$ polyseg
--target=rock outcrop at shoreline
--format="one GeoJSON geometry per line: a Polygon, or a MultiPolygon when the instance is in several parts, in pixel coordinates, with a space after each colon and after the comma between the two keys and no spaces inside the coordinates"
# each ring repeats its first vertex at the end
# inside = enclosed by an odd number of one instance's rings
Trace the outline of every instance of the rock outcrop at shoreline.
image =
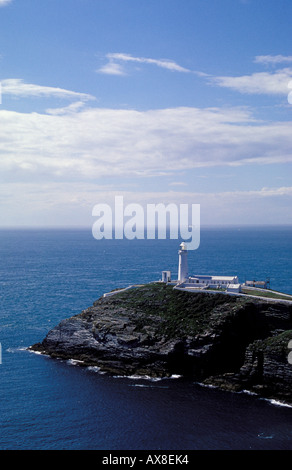
{"type": "Polygon", "coordinates": [[[176,374],[232,391],[249,390],[268,398],[273,398],[292,403],[292,366],[288,361],[288,344],[292,337],[292,304],[287,304],[256,299],[203,292],[193,293],[175,290],[170,286],[160,283],[153,283],[119,293],[109,297],[99,299],[90,307],[79,314],[64,320],[49,332],[43,341],[30,347],[30,349],[57,358],[78,360],[81,366],[97,366],[105,373],[123,375],[145,375],[153,377],[165,377],[176,374]]]}

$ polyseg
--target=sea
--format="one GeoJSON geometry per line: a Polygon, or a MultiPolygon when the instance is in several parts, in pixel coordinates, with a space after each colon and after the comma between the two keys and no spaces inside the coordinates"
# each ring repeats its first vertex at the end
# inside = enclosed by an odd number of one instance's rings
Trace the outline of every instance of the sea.
{"type": "MultiPolygon", "coordinates": [[[[170,270],[175,279],[177,275],[179,240],[166,239],[162,240],[95,240],[90,229],[4,229],[0,231],[0,333],[1,353],[0,376],[0,450],[46,450],[155,451],[157,455],[169,450],[175,453],[200,450],[292,450],[292,408],[280,402],[264,399],[246,392],[238,393],[226,392],[204,386],[196,381],[175,376],[168,379],[152,380],[146,377],[114,377],[99,373],[97,368],[80,368],[75,361],[54,359],[28,351],[28,346],[43,340],[48,331],[64,319],[80,313],[106,292],[116,288],[159,280],[162,270],[170,270]]],[[[189,274],[238,275],[240,281],[269,279],[270,287],[292,295],[292,227],[232,227],[224,228],[202,227],[200,247],[188,253],[189,274]]]]}

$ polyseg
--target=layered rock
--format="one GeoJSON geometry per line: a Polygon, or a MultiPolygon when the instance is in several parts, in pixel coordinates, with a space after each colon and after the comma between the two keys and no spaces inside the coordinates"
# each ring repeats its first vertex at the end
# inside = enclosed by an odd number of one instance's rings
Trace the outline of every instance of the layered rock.
{"type": "Polygon", "coordinates": [[[78,360],[83,365],[95,365],[105,372],[122,375],[131,375],[135,374],[161,377],[176,374],[191,377],[195,380],[214,384],[226,389],[235,390],[249,389],[266,396],[292,401],[292,366],[288,362],[288,343],[292,336],[292,305],[218,294],[180,292],[162,283],[147,285],[108,297],[99,299],[89,308],[77,315],[63,321],[49,332],[45,339],[30,348],[53,357],[78,360]]]}

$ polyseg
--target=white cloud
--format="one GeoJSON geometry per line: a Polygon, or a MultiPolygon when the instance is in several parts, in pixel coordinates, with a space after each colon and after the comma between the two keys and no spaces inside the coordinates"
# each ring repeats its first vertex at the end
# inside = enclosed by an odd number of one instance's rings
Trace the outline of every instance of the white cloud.
{"type": "Polygon", "coordinates": [[[111,75],[126,75],[126,73],[121,65],[111,60],[108,63],[101,67],[98,71],[100,73],[111,75]]]}
{"type": "Polygon", "coordinates": [[[0,0],[0,7],[5,6],[12,2],[12,0],[0,0]]]}
{"type": "Polygon", "coordinates": [[[121,190],[111,186],[93,184],[86,182],[76,182],[59,184],[54,182],[42,184],[31,182],[26,183],[4,183],[0,185],[1,215],[1,226],[19,225],[48,226],[56,225],[63,226],[86,226],[90,229],[95,219],[92,215],[92,208],[99,203],[109,204],[114,211],[114,197],[119,195],[124,197],[124,206],[131,203],[140,204],[145,209],[147,204],[153,203],[176,204],[201,204],[201,225],[231,224],[247,225],[274,224],[292,224],[292,218],[290,209],[292,200],[292,187],[274,188],[264,188],[251,191],[196,192],[186,191],[147,192],[143,191],[138,192],[121,190]],[[287,204],[282,204],[284,198],[287,204]]]}
{"type": "Polygon", "coordinates": [[[287,196],[291,197],[292,195],[292,187],[288,187],[272,188],[265,188],[267,187],[263,188],[258,193],[259,195],[265,197],[272,197],[277,196],[275,197],[287,196]]]}
{"type": "Polygon", "coordinates": [[[259,56],[256,56],[254,61],[255,63],[266,64],[273,64],[288,63],[292,63],[292,56],[274,55],[263,55],[259,56]]]}
{"type": "Polygon", "coordinates": [[[122,61],[131,62],[144,63],[156,65],[159,67],[165,68],[172,71],[185,72],[189,72],[189,70],[177,64],[173,61],[165,59],[160,59],[160,60],[148,58],[138,57],[134,57],[129,54],[118,53],[114,53],[112,54],[108,54],[108,58],[122,61]]]}
{"type": "Polygon", "coordinates": [[[76,101],[78,102],[74,102],[67,106],[62,108],[50,108],[45,111],[49,114],[55,115],[59,115],[71,113],[74,113],[82,109],[85,105],[86,104],[82,101],[76,101]]]}
{"type": "Polygon", "coordinates": [[[180,181],[172,181],[174,182],[170,182],[169,185],[172,186],[187,186],[187,183],[180,181]]]}
{"type": "Polygon", "coordinates": [[[287,95],[289,82],[292,78],[292,68],[283,68],[272,73],[266,72],[261,72],[243,76],[233,77],[228,76],[214,77],[210,80],[221,87],[229,88],[238,91],[242,93],[251,94],[287,95]]]}
{"type": "Polygon", "coordinates": [[[80,103],[56,111],[50,110],[50,114],[30,113],[22,113],[0,110],[0,171],[3,181],[26,181],[31,178],[37,178],[41,181],[83,179],[89,181],[96,181],[100,178],[114,176],[147,176],[172,174],[176,176],[178,171],[201,167],[222,166],[292,162],[292,138],[290,122],[263,123],[255,121],[252,115],[246,110],[235,108],[226,109],[212,108],[208,109],[188,108],[180,108],[144,111],[91,108],[81,108],[80,103]]]}
{"type": "Polygon", "coordinates": [[[57,97],[73,99],[87,100],[94,99],[90,94],[80,93],[56,87],[50,87],[33,84],[26,83],[21,79],[6,79],[1,81],[2,94],[5,95],[5,94],[10,95],[17,97],[28,97],[32,96],[39,97],[57,97]]]}
{"type": "Polygon", "coordinates": [[[133,62],[138,63],[155,65],[159,67],[167,69],[171,71],[180,72],[189,72],[191,71],[179,65],[175,62],[167,59],[156,59],[140,57],[135,57],[129,54],[121,53],[110,53],[106,55],[109,62],[99,69],[98,72],[103,73],[117,75],[123,75],[126,73],[122,67],[121,63],[128,62],[133,62]]]}

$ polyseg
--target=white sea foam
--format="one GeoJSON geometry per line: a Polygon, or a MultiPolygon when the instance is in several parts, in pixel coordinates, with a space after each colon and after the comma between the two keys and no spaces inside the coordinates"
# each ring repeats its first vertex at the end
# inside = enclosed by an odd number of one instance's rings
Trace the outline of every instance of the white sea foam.
{"type": "Polygon", "coordinates": [[[239,392],[236,393],[242,393],[252,396],[257,396],[259,395],[255,392],[253,392],[249,390],[243,389],[245,390],[243,390],[239,392]]]}
{"type": "Polygon", "coordinates": [[[88,366],[87,369],[88,370],[92,372],[97,373],[101,375],[103,375],[107,372],[104,371],[100,371],[102,370],[97,366],[88,366]]]}
{"type": "Polygon", "coordinates": [[[21,351],[25,351],[28,349],[25,347],[10,347],[6,349],[6,352],[12,353],[23,352],[21,351]]]}
{"type": "Polygon", "coordinates": [[[41,352],[39,351],[29,350],[27,351],[36,355],[46,355],[41,352]]]}
{"type": "Polygon", "coordinates": [[[75,365],[84,364],[84,361],[74,359],[71,359],[67,360],[67,363],[71,365],[75,365]]]}
{"type": "Polygon", "coordinates": [[[161,385],[147,384],[129,384],[130,387],[147,388],[151,388],[155,389],[160,388],[167,389],[170,388],[166,385],[164,386],[161,385]]]}
{"type": "Polygon", "coordinates": [[[173,379],[177,379],[183,377],[180,375],[174,374],[169,377],[152,377],[148,375],[140,375],[134,374],[129,376],[117,375],[113,377],[116,378],[121,378],[125,379],[126,378],[132,380],[145,380],[153,382],[157,382],[159,381],[173,379]]]}
{"type": "MultiPolygon", "coordinates": [[[[265,398],[260,397],[258,394],[249,390],[244,389],[244,390],[238,392],[234,391],[231,391],[231,393],[242,394],[244,394],[257,397],[261,400],[267,401],[270,404],[282,407],[292,408],[292,404],[290,404],[273,399],[265,398]]],[[[193,382],[197,385],[207,388],[220,389],[219,387],[211,384],[206,384],[199,382],[193,382]]]]}
{"type": "Polygon", "coordinates": [[[158,381],[162,380],[162,378],[157,377],[153,377],[146,375],[138,375],[135,374],[127,376],[119,375],[113,376],[113,377],[118,379],[120,378],[124,379],[137,380],[146,380],[155,382],[158,381]]]}
{"type": "Polygon", "coordinates": [[[204,388],[216,389],[220,388],[218,386],[211,384],[206,384],[199,382],[194,382],[195,385],[198,385],[204,388]]]}
{"type": "Polygon", "coordinates": [[[270,403],[270,404],[282,407],[292,408],[292,404],[287,404],[289,403],[282,402],[278,400],[273,399],[263,398],[263,400],[264,400],[270,403]]]}
{"type": "Polygon", "coordinates": [[[264,433],[259,433],[257,437],[260,439],[273,439],[274,437],[274,435],[273,434],[269,435],[265,435],[264,433]]]}

